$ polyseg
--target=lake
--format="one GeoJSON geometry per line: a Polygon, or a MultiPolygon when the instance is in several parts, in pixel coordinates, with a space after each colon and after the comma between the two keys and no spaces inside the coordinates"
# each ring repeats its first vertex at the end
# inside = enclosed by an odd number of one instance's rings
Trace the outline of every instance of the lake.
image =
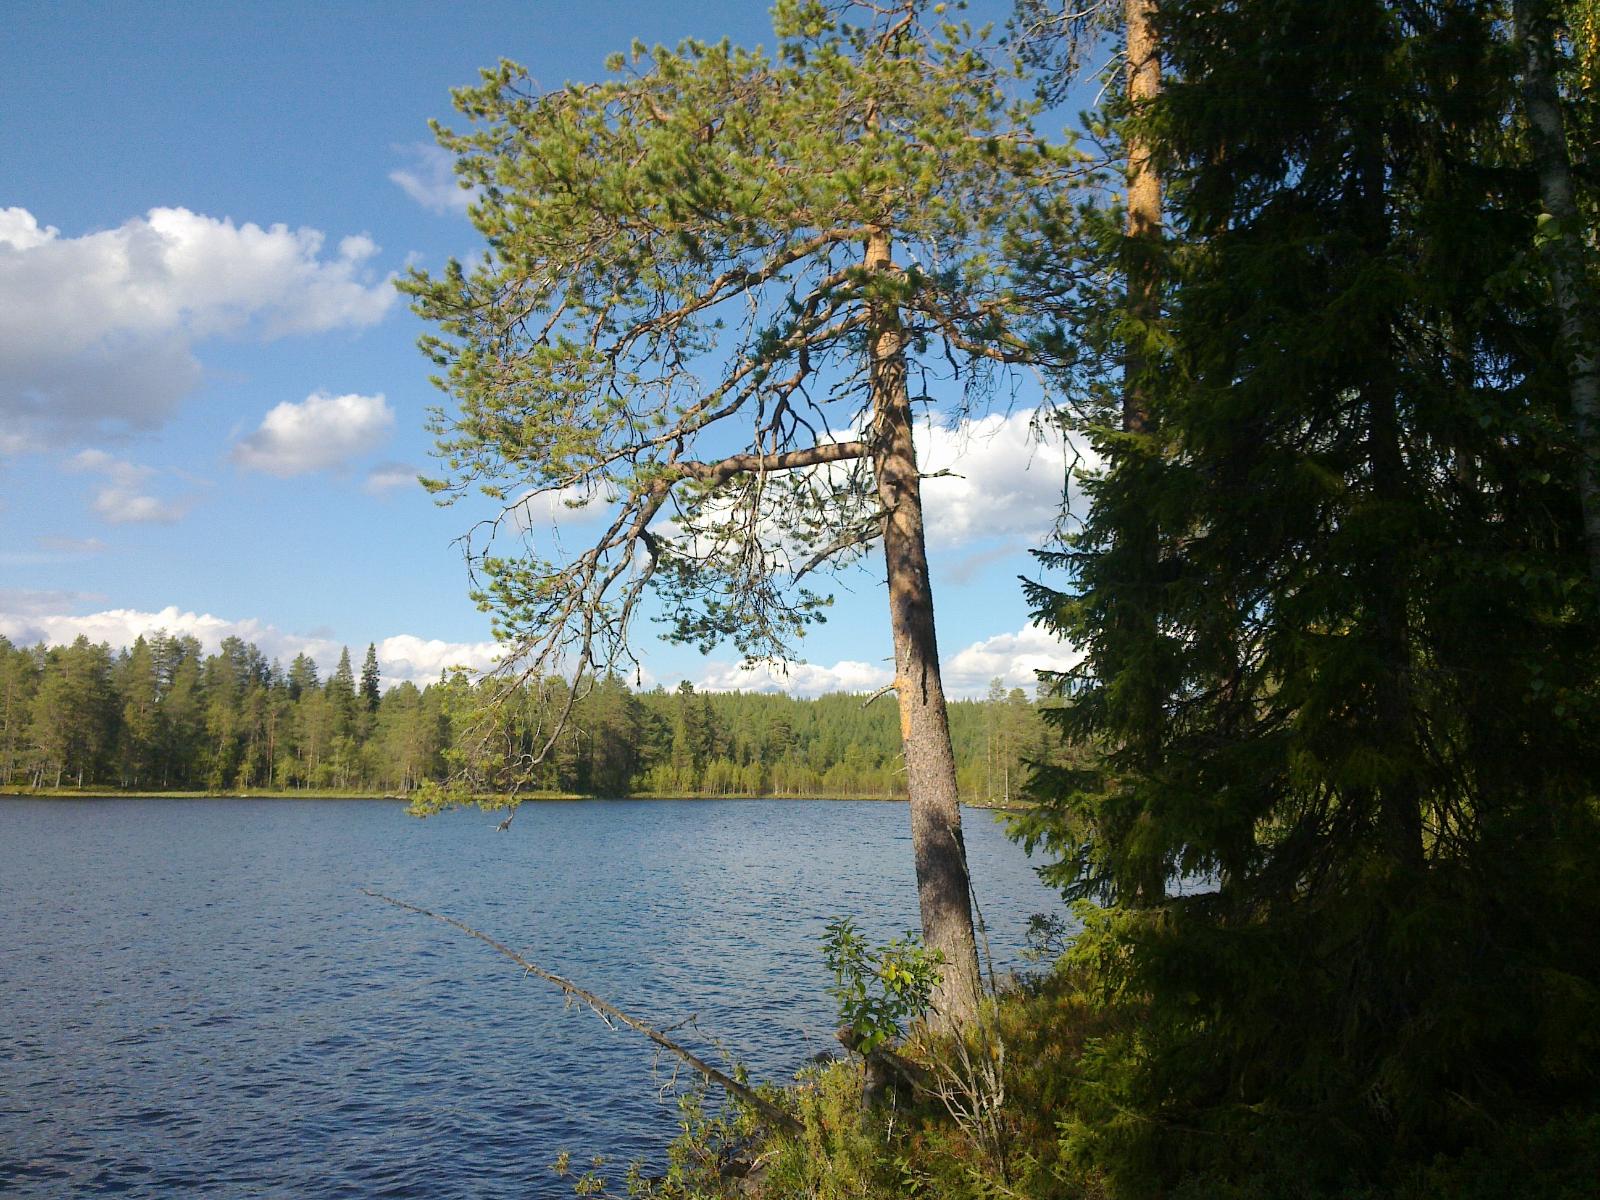
{"type": "MultiPolygon", "coordinates": [[[[382,801],[124,800],[0,800],[0,1195],[15,1196],[570,1197],[548,1166],[559,1152],[658,1163],[676,1127],[672,1063],[636,1032],[608,1026],[471,937],[361,895],[368,886],[466,921],[659,1028],[697,1017],[674,1034],[720,1063],[719,1045],[762,1080],[786,1081],[813,1053],[837,1049],[819,942],[829,918],[851,914],[876,939],[917,925],[907,814],[904,804],[836,801],[596,801],[526,804],[504,834],[489,813],[459,812],[421,821],[382,801]]],[[[1027,915],[1062,908],[986,812],[967,810],[964,820],[974,882],[999,970],[1017,967],[1027,915]]]]}

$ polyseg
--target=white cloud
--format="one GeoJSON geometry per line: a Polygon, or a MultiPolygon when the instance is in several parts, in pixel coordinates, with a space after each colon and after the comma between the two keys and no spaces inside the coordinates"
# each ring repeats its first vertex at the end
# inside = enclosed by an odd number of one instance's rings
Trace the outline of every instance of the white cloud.
{"type": "Polygon", "coordinates": [[[409,464],[400,462],[382,462],[369,471],[363,486],[364,490],[370,494],[381,496],[402,488],[418,488],[418,469],[409,464]]]}
{"type": "Polygon", "coordinates": [[[103,488],[96,496],[93,505],[95,511],[110,524],[174,524],[187,515],[189,504],[181,502],[168,502],[153,496],[103,488]]]}
{"type": "Polygon", "coordinates": [[[497,642],[455,643],[403,634],[387,637],[376,643],[376,652],[384,679],[387,685],[407,679],[420,685],[438,680],[441,672],[453,667],[464,667],[473,672],[487,671],[499,655],[500,647],[497,642]]]}
{"type": "MultiPolygon", "coordinates": [[[[987,694],[992,679],[1001,677],[1007,688],[1022,687],[1031,694],[1037,681],[1035,670],[1064,670],[1080,660],[1082,654],[1033,623],[1014,633],[1003,633],[975,642],[946,658],[941,667],[944,686],[948,698],[981,698],[987,694]]],[[[787,668],[762,664],[750,667],[717,662],[707,664],[695,686],[704,690],[772,692],[811,697],[831,692],[869,693],[893,681],[893,664],[843,660],[828,666],[816,664],[789,664],[787,668]]]]}
{"type": "Polygon", "coordinates": [[[18,252],[32,250],[44,244],[57,235],[58,231],[53,228],[41,228],[33,215],[24,209],[12,207],[0,210],[0,246],[18,252]]]}
{"type": "Polygon", "coordinates": [[[298,403],[283,401],[268,412],[259,429],[235,445],[231,458],[243,468],[286,477],[342,466],[351,459],[374,449],[391,434],[395,415],[382,394],[371,396],[352,394],[333,396],[317,391],[298,403]]]}
{"type": "Polygon", "coordinates": [[[943,666],[943,679],[948,695],[974,697],[985,695],[991,680],[997,677],[1003,680],[1007,688],[1022,687],[1031,694],[1037,681],[1036,670],[1065,670],[1082,660],[1082,652],[1031,622],[1018,632],[1000,634],[971,644],[947,659],[943,666]]]}
{"type": "Polygon", "coordinates": [[[66,464],[68,470],[99,477],[91,505],[97,514],[111,524],[173,523],[185,516],[193,502],[192,496],[169,499],[152,494],[150,483],[162,473],[153,468],[118,459],[101,450],[90,449],[73,456],[66,464]]]}
{"type": "MultiPolygon", "coordinates": [[[[0,634],[17,646],[68,645],[79,635],[120,648],[130,646],[136,638],[160,631],[196,637],[207,652],[215,652],[224,638],[233,636],[255,645],[268,657],[286,665],[298,654],[305,653],[317,661],[324,675],[334,667],[344,644],[323,632],[296,635],[256,619],[233,620],[169,606],[157,611],[113,609],[78,615],[60,612],[92,598],[70,593],[0,591],[0,634]]],[[[402,634],[379,639],[375,644],[385,687],[407,680],[421,685],[436,681],[444,668],[460,665],[476,671],[491,666],[499,649],[495,642],[444,642],[402,634]]],[[[351,642],[352,657],[359,662],[361,646],[351,642]]]]}
{"type": "Polygon", "coordinates": [[[192,351],[197,340],[220,335],[274,338],[371,325],[382,318],[396,299],[389,279],[372,279],[368,264],[379,248],[365,235],[343,238],[332,254],[324,254],[324,234],[314,229],[236,223],[177,208],[156,208],[113,229],[67,238],[23,208],[0,209],[0,448],[31,449],[121,430],[156,428],[172,415],[179,401],[198,384],[202,370],[192,351]]]}
{"type": "Polygon", "coordinates": [[[878,690],[893,679],[892,665],[843,660],[830,666],[805,663],[791,663],[785,667],[762,664],[748,667],[737,664],[709,663],[696,686],[705,690],[726,691],[778,692],[811,697],[831,692],[861,692],[878,690]]]}
{"type": "Polygon", "coordinates": [[[935,420],[920,421],[915,430],[920,468],[926,475],[951,472],[923,482],[924,506],[928,541],[932,547],[949,549],[981,539],[1010,538],[1042,539],[1060,517],[1069,463],[1067,449],[1060,432],[1051,426],[1041,438],[1034,429],[1035,409],[1024,409],[1008,415],[998,413],[946,425],[935,420]]]}
{"type": "Polygon", "coordinates": [[[511,526],[520,534],[531,534],[537,539],[546,536],[557,539],[563,530],[571,530],[596,520],[609,512],[611,501],[599,490],[585,492],[576,486],[541,492],[526,491],[507,507],[511,526]]]}
{"type": "Polygon", "coordinates": [[[163,630],[169,633],[195,636],[210,650],[215,650],[225,636],[239,636],[255,641],[252,635],[264,628],[257,621],[231,622],[206,614],[183,612],[173,605],[153,613],[129,609],[112,609],[81,615],[42,611],[35,605],[33,611],[0,611],[0,633],[18,645],[66,645],[82,634],[94,642],[106,642],[115,648],[129,646],[137,637],[163,630]]]}
{"type": "MultiPolygon", "coordinates": [[[[998,413],[946,422],[935,415],[917,420],[914,433],[922,482],[926,540],[934,553],[979,548],[964,561],[940,564],[959,581],[1019,546],[1045,543],[1062,517],[1069,470],[1091,471],[1097,462],[1090,453],[1070,449],[1057,425],[1038,420],[1038,409],[1024,408],[1009,414],[998,413]]],[[[761,536],[769,546],[789,546],[779,522],[768,517],[760,523],[761,536]]],[[[817,470],[841,488],[852,464],[838,462],[817,470]]],[[[663,522],[670,536],[684,536],[678,521],[663,522]]],[[[1082,500],[1075,485],[1071,490],[1073,510],[1082,513],[1082,500]]]]}
{"type": "Polygon", "coordinates": [[[434,143],[415,143],[397,148],[412,161],[413,166],[392,171],[388,177],[416,202],[428,210],[443,215],[464,213],[478,195],[477,188],[463,188],[454,171],[455,157],[434,143]]]}

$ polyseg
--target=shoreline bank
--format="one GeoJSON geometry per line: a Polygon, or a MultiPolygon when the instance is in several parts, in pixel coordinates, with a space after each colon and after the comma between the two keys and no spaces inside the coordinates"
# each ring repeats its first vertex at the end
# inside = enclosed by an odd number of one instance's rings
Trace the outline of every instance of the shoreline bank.
{"type": "MultiPolygon", "coordinates": [[[[156,799],[189,800],[215,799],[330,800],[360,800],[411,803],[412,797],[394,794],[313,790],[249,789],[219,791],[195,791],[117,790],[101,788],[48,788],[34,789],[0,788],[0,799],[94,800],[99,799],[156,799]]],[[[807,796],[760,794],[683,794],[635,793],[619,796],[551,792],[522,794],[518,803],[571,802],[598,800],[643,800],[664,802],[698,800],[763,801],[779,803],[802,801],[905,803],[905,796],[869,795],[845,796],[807,796]]],[[[996,812],[1023,811],[1026,806],[961,800],[962,807],[996,812]]]]}

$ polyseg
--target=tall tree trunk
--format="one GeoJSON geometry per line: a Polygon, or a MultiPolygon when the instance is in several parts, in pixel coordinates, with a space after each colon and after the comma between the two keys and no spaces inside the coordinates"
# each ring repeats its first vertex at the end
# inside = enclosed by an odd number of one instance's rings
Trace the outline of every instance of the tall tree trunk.
{"type": "MultiPolygon", "coordinates": [[[[1126,187],[1127,207],[1124,267],[1134,335],[1124,351],[1122,421],[1124,430],[1137,435],[1151,432],[1148,366],[1142,331],[1160,318],[1160,300],[1157,274],[1150,257],[1152,246],[1162,235],[1162,197],[1160,179],[1153,166],[1150,141],[1135,124],[1127,139],[1126,187]]],[[[1161,79],[1160,58],[1153,24],[1158,0],[1124,0],[1125,39],[1128,105],[1135,116],[1159,95],[1161,79]]],[[[1140,872],[1132,884],[1130,900],[1141,908],[1158,904],[1165,898],[1165,865],[1160,863],[1140,872]]],[[[1123,532],[1134,540],[1146,586],[1152,586],[1157,567],[1156,531],[1147,519],[1123,532]]],[[[1146,595],[1134,619],[1142,623],[1149,638],[1156,637],[1152,596],[1146,595]]],[[[1150,711],[1142,725],[1151,731],[1160,727],[1160,712],[1150,711]]],[[[1161,702],[1152,689],[1147,699],[1152,708],[1161,702]]]]}
{"type": "MultiPolygon", "coordinates": [[[[1151,147],[1144,133],[1135,128],[1127,140],[1126,190],[1127,196],[1126,232],[1129,240],[1125,265],[1131,315],[1139,325],[1153,324],[1159,317],[1160,306],[1157,275],[1148,259],[1148,245],[1160,237],[1162,222],[1162,197],[1160,180],[1152,165],[1151,147]]],[[[1128,104],[1135,114],[1158,96],[1161,82],[1161,67],[1153,23],[1158,0],[1124,0],[1128,104]]],[[[1129,432],[1146,432],[1149,424],[1149,404],[1144,347],[1136,340],[1127,348],[1124,365],[1123,426],[1129,432]]]]}
{"type": "MultiPolygon", "coordinates": [[[[939,665],[904,349],[905,339],[897,311],[892,305],[874,305],[871,316],[871,392],[873,411],[872,458],[880,503],[902,737],[907,773],[912,836],[923,936],[928,947],[943,954],[946,965],[933,997],[933,1026],[947,1029],[968,1024],[975,1018],[980,994],[980,977],[971,907],[970,885],[959,811],[956,774],[939,665]]],[[[891,263],[889,231],[878,226],[868,240],[865,263],[868,270],[887,270],[891,263]]]]}
{"type": "Polygon", "coordinates": [[[1569,378],[1570,400],[1579,453],[1579,489],[1590,572],[1596,587],[1600,589],[1600,359],[1586,313],[1585,295],[1587,280],[1584,249],[1554,65],[1553,28],[1547,0],[1516,0],[1513,6],[1514,29],[1525,59],[1522,90],[1543,207],[1553,220],[1542,242],[1549,269],[1563,355],[1569,378]]]}

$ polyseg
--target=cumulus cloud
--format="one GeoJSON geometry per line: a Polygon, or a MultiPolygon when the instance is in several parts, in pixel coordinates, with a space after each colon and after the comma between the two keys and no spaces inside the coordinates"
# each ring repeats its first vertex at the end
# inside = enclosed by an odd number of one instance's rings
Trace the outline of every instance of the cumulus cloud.
{"type": "Polygon", "coordinates": [[[943,677],[947,693],[953,696],[975,697],[985,695],[991,680],[999,677],[1007,688],[1020,687],[1031,692],[1037,681],[1037,670],[1065,671],[1082,660],[1080,649],[1057,638],[1036,624],[1031,622],[1016,633],[1003,633],[974,643],[960,650],[943,664],[943,677]]]}
{"type": "MultiPolygon", "coordinates": [[[[324,631],[298,635],[254,618],[238,620],[168,607],[153,612],[121,608],[76,615],[61,611],[98,598],[71,593],[0,591],[0,634],[16,645],[67,645],[80,635],[119,648],[130,646],[137,638],[159,632],[196,637],[207,652],[215,652],[224,638],[233,636],[255,645],[268,657],[286,664],[301,652],[315,659],[325,674],[337,663],[343,644],[324,631]]],[[[403,634],[378,639],[375,644],[385,687],[407,680],[422,685],[437,680],[441,671],[455,665],[481,671],[492,665],[499,648],[495,642],[448,642],[403,634]]],[[[359,662],[358,645],[351,643],[352,654],[359,662]]]]}
{"type": "Polygon", "coordinates": [[[418,487],[418,469],[410,464],[399,462],[384,462],[378,464],[369,471],[362,488],[371,495],[381,496],[403,488],[418,487]]]}
{"type": "Polygon", "coordinates": [[[449,642],[403,634],[384,638],[376,643],[376,651],[383,676],[387,684],[408,680],[420,685],[437,680],[443,672],[461,666],[473,672],[486,671],[495,661],[500,651],[499,644],[492,641],[469,643],[449,642]]]}
{"type": "Polygon", "coordinates": [[[786,667],[767,664],[748,666],[738,664],[710,663],[696,686],[704,690],[782,693],[811,697],[832,692],[861,692],[877,690],[893,679],[892,665],[843,660],[828,666],[806,663],[790,663],[786,667]]]}
{"type": "MultiPolygon", "coordinates": [[[[946,658],[941,668],[945,690],[950,699],[985,697],[992,680],[1000,677],[1007,688],[1021,687],[1032,693],[1038,670],[1064,670],[1082,659],[1080,652],[1032,623],[1015,633],[1003,633],[973,643],[946,658]]],[[[831,665],[790,663],[787,668],[763,664],[752,666],[714,662],[707,664],[695,686],[706,690],[771,692],[810,697],[832,692],[864,693],[874,691],[893,681],[893,664],[842,660],[831,665]]]]}
{"type": "Polygon", "coordinates": [[[397,148],[410,160],[410,166],[392,171],[388,177],[421,206],[433,212],[443,215],[464,213],[478,195],[478,189],[463,187],[454,172],[455,157],[438,145],[431,143],[416,143],[397,148]]]}
{"type": "Polygon", "coordinates": [[[153,493],[152,482],[163,474],[154,468],[116,458],[97,448],[80,452],[67,461],[67,468],[72,471],[97,477],[91,508],[110,524],[169,524],[180,520],[192,505],[194,497],[164,498],[153,493]]]}
{"type": "Polygon", "coordinates": [[[283,401],[268,412],[259,429],[234,445],[231,459],[243,468],[286,477],[343,466],[351,459],[373,450],[391,434],[395,415],[382,394],[372,395],[349,394],[333,396],[318,391],[299,403],[283,401]]]}
{"type": "Polygon", "coordinates": [[[369,264],[379,248],[365,235],[345,237],[328,254],[321,231],[237,223],[176,208],[156,208],[113,229],[67,238],[23,208],[0,208],[0,450],[14,452],[162,425],[201,378],[194,343],[219,334],[267,339],[368,326],[381,319],[396,299],[389,279],[373,279],[369,264]]]}
{"type": "Polygon", "coordinates": [[[944,424],[935,418],[919,422],[916,429],[921,470],[930,477],[922,484],[928,540],[933,547],[949,549],[981,539],[1001,537],[1040,540],[1060,517],[1069,464],[1068,449],[1059,431],[1049,428],[1041,439],[1034,427],[1036,410],[1027,409],[1008,414],[995,414],[944,424]]]}
{"type": "MultiPolygon", "coordinates": [[[[264,628],[257,622],[231,622],[206,614],[183,612],[173,605],[153,613],[127,609],[111,609],[80,615],[65,614],[36,604],[20,611],[8,608],[0,610],[0,633],[18,645],[67,645],[80,636],[118,648],[129,646],[138,636],[148,636],[160,629],[172,634],[196,636],[209,650],[215,650],[223,638],[232,635],[254,640],[250,635],[264,628]]],[[[0,595],[0,604],[8,599],[0,595]]]]}

